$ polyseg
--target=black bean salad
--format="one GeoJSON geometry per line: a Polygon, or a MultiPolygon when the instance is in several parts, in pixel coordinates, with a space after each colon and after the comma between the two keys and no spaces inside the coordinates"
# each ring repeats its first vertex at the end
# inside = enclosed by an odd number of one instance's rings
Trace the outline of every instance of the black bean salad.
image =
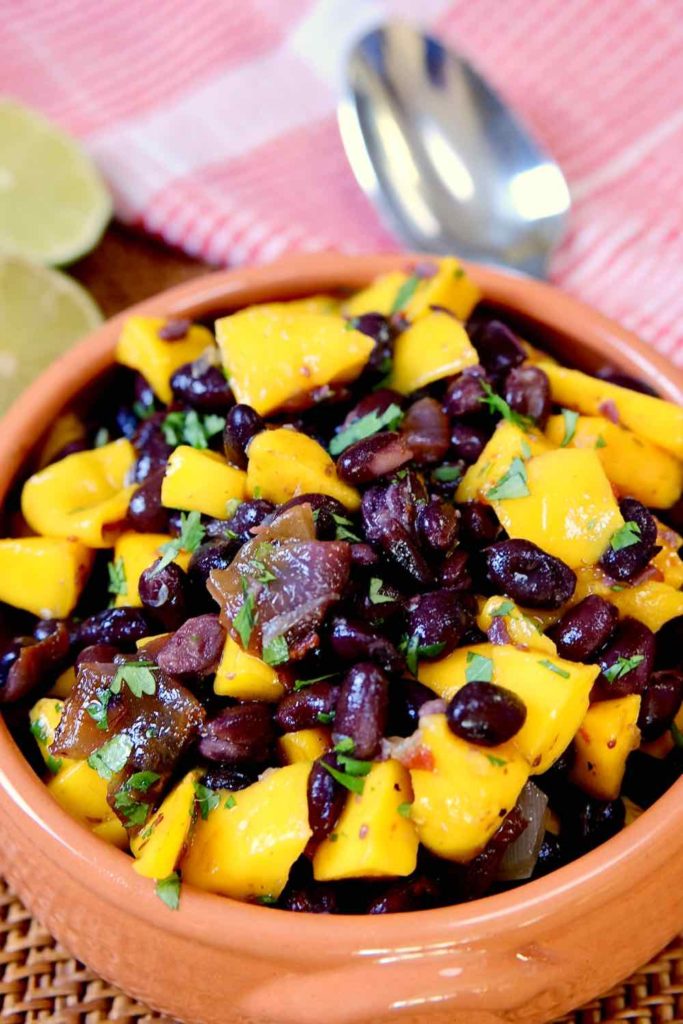
{"type": "Polygon", "coordinates": [[[218,319],[214,329],[182,320],[132,316],[121,329],[114,375],[53,423],[7,511],[8,537],[0,542],[1,657],[0,700],[12,728],[58,803],[102,839],[132,853],[132,865],[172,909],[179,905],[182,884],[293,911],[378,914],[460,903],[543,875],[603,842],[640,814],[678,778],[683,755],[683,563],[682,558],[683,412],[639,382],[607,370],[593,376],[562,366],[480,303],[477,288],[452,258],[385,275],[358,293],[255,305],[218,319]]]}

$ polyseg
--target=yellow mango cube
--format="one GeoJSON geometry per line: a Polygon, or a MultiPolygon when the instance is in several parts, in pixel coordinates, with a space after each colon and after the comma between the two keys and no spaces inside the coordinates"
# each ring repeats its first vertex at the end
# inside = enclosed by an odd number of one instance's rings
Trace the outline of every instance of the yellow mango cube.
{"type": "Polygon", "coordinates": [[[344,310],[347,316],[358,316],[370,312],[376,312],[386,316],[399,312],[411,323],[429,312],[431,306],[440,306],[450,311],[460,320],[466,320],[482,296],[478,287],[454,257],[446,257],[439,260],[429,261],[435,263],[435,272],[431,277],[414,275],[408,272],[395,271],[380,276],[366,288],[356,293],[345,303],[344,310]]]}
{"type": "Polygon", "coordinates": [[[214,691],[217,695],[246,700],[278,701],[284,694],[284,687],[281,682],[277,670],[259,658],[243,650],[233,638],[228,635],[214,681],[214,691]]]}
{"type": "Polygon", "coordinates": [[[298,299],[259,304],[259,309],[272,311],[280,314],[284,312],[292,314],[297,313],[338,314],[340,307],[340,300],[331,295],[319,294],[298,299]]]}
{"type": "Polygon", "coordinates": [[[168,461],[162,485],[161,497],[164,507],[186,511],[195,511],[217,518],[227,518],[228,503],[233,500],[242,501],[246,495],[246,475],[243,471],[230,466],[222,456],[212,451],[199,450],[187,445],[179,445],[172,453],[168,461]]]}
{"type": "Polygon", "coordinates": [[[442,378],[451,376],[479,362],[478,356],[470,341],[463,325],[447,312],[436,310],[425,314],[398,336],[395,344],[392,368],[388,386],[403,394],[407,394],[442,378]]]}
{"type": "Polygon", "coordinates": [[[312,762],[318,759],[332,747],[330,730],[323,728],[309,728],[285,733],[277,741],[278,751],[283,764],[291,764],[299,762],[312,762]]]}
{"type": "MultiPolygon", "coordinates": [[[[133,531],[126,531],[115,542],[113,558],[122,568],[126,591],[115,596],[114,603],[115,607],[126,606],[142,606],[138,591],[139,581],[143,571],[151,566],[162,554],[161,547],[174,539],[169,535],[153,533],[137,533],[133,531]]],[[[182,551],[172,560],[183,569],[187,569],[191,557],[188,552],[182,551]]]]}
{"type": "Polygon", "coordinates": [[[624,523],[611,486],[596,451],[565,448],[544,453],[530,459],[527,464],[527,478],[528,496],[492,501],[496,514],[511,538],[522,538],[532,542],[573,568],[596,563],[609,545],[610,538],[624,523]]]}
{"type": "Polygon", "coordinates": [[[27,522],[36,533],[49,537],[61,537],[78,540],[92,548],[110,547],[121,529],[135,485],[127,482],[136,457],[132,443],[123,438],[92,450],[72,454],[31,476],[23,486],[21,498],[22,512],[27,522]]]}
{"type": "Polygon", "coordinates": [[[528,765],[511,742],[491,748],[475,746],[454,735],[448,727],[445,714],[423,716],[420,726],[420,743],[433,757],[433,770],[412,769],[410,774],[414,792],[412,815],[421,843],[438,856],[459,862],[468,862],[481,851],[502,823],[506,813],[513,808],[529,776],[528,765]]]}
{"type": "Polygon", "coordinates": [[[448,702],[467,681],[467,668],[475,654],[491,662],[491,681],[515,693],[526,705],[527,715],[523,727],[510,742],[518,749],[529,765],[532,774],[540,774],[547,770],[568,746],[585,716],[593,684],[599,673],[598,666],[575,663],[535,650],[524,651],[508,645],[481,644],[466,648],[459,648],[446,657],[435,661],[419,661],[417,678],[448,702]]]}
{"type": "Polygon", "coordinates": [[[667,401],[631,390],[552,363],[541,363],[541,367],[546,373],[550,381],[552,397],[559,405],[574,409],[588,416],[597,416],[605,411],[604,402],[610,402],[616,408],[620,424],[680,459],[683,459],[683,409],[667,401]]]}
{"type": "Polygon", "coordinates": [[[91,828],[92,833],[111,845],[123,850],[128,850],[129,846],[129,837],[126,829],[117,817],[113,817],[93,825],[91,828]]]}
{"type": "Polygon", "coordinates": [[[92,551],[79,541],[59,538],[42,537],[0,538],[0,600],[15,607],[28,611],[41,618],[63,618],[70,615],[77,603],[91,570],[94,556],[92,551]]]}
{"type": "Polygon", "coordinates": [[[63,700],[47,697],[37,701],[30,710],[29,717],[31,733],[36,741],[44,761],[48,769],[53,775],[77,762],[72,759],[63,757],[57,758],[51,754],[49,748],[54,738],[55,732],[61,718],[64,704],[63,700]]]}
{"type": "MultiPolygon", "coordinates": [[[[650,508],[668,508],[679,499],[683,485],[683,464],[670,453],[603,417],[580,416],[576,423],[574,435],[569,443],[570,447],[595,450],[609,479],[620,495],[627,495],[635,498],[650,508]]],[[[546,434],[551,441],[559,446],[565,435],[565,424],[563,415],[551,416],[546,426],[546,434]]]]}
{"type": "Polygon", "coordinates": [[[598,702],[590,707],[575,737],[576,758],[571,771],[571,780],[590,795],[600,800],[610,801],[619,797],[628,755],[639,746],[640,732],[637,725],[641,699],[639,695],[629,695],[624,697],[598,702]]]}
{"type": "Polygon", "coordinates": [[[248,447],[247,491],[251,497],[257,492],[265,499],[278,504],[286,502],[296,495],[318,492],[335,498],[353,512],[360,507],[360,496],[357,490],[342,482],[337,475],[334,461],[321,445],[308,435],[286,428],[264,431],[254,437],[248,447]]]}
{"type": "Polygon", "coordinates": [[[70,666],[62,671],[58,676],[49,692],[49,696],[60,699],[64,699],[69,696],[76,680],[76,672],[74,666],[70,666]]]}
{"type": "Polygon", "coordinates": [[[407,283],[411,278],[411,274],[400,271],[394,271],[379,276],[365,288],[355,293],[344,303],[343,310],[346,316],[351,317],[360,316],[370,312],[375,312],[387,317],[394,312],[397,300],[400,295],[401,290],[407,288],[407,283]]]}
{"type": "Polygon", "coordinates": [[[166,318],[133,316],[125,321],[116,348],[116,358],[118,362],[140,372],[148,382],[159,399],[168,404],[172,398],[170,379],[175,371],[183,364],[197,360],[206,349],[214,347],[214,338],[207,328],[193,324],[182,339],[169,341],[159,337],[159,331],[167,322],[166,318]]]}
{"type": "Polygon", "coordinates": [[[467,469],[457,489],[456,496],[458,502],[478,500],[485,500],[488,492],[508,470],[514,458],[524,459],[552,450],[552,446],[542,434],[532,429],[526,432],[516,425],[503,419],[496,428],[477,461],[467,469]]]}
{"type": "Polygon", "coordinates": [[[361,794],[349,793],[345,806],[332,833],[318,847],[313,860],[314,877],[319,881],[376,877],[401,877],[411,874],[417,864],[418,838],[415,826],[410,818],[409,807],[412,800],[412,790],[409,774],[405,767],[394,759],[373,764],[369,774],[364,777],[364,788],[361,794]]]}
{"type": "Polygon", "coordinates": [[[292,408],[310,405],[310,393],[323,386],[351,382],[361,373],[374,347],[373,339],[349,326],[343,317],[335,314],[291,311],[282,305],[253,306],[216,321],[216,335],[226,370],[230,375],[231,386],[238,402],[250,404],[260,415],[268,415],[284,407],[292,408]]]}
{"type": "Polygon", "coordinates": [[[683,545],[683,537],[671,528],[657,521],[657,544],[661,546],[661,549],[650,562],[662,573],[663,582],[676,589],[683,587],[683,560],[678,553],[683,545]]]}
{"type": "Polygon", "coordinates": [[[625,586],[623,590],[616,591],[612,590],[604,596],[618,608],[621,616],[628,616],[639,620],[654,632],[658,631],[665,623],[683,614],[683,592],[657,580],[649,580],[636,586],[625,586]]]}
{"type": "Polygon", "coordinates": [[[557,652],[555,643],[541,631],[541,623],[533,618],[533,614],[525,613],[511,600],[502,596],[493,596],[486,600],[480,610],[477,619],[478,626],[483,632],[487,632],[491,627],[495,619],[499,618],[504,624],[511,645],[519,647],[542,651],[555,656],[557,652]]]}
{"type": "Polygon", "coordinates": [[[201,775],[201,771],[195,770],[188,773],[167,795],[152,818],[130,841],[131,850],[136,858],[133,865],[135,871],[145,877],[159,879],[165,878],[174,871],[184,851],[193,822],[195,799],[195,785],[201,775]]]}
{"type": "Polygon", "coordinates": [[[277,899],[286,883],[292,866],[302,853],[312,834],[308,819],[307,785],[311,764],[298,763],[267,771],[257,782],[239,792],[219,791],[220,801],[217,807],[209,812],[206,820],[197,820],[188,850],[181,862],[183,880],[200,888],[241,900],[277,899]]]}

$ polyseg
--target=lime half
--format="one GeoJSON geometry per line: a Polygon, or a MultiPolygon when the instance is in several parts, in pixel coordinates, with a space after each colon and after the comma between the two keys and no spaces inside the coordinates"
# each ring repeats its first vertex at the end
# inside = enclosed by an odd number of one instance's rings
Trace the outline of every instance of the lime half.
{"type": "Polygon", "coordinates": [[[93,163],[76,142],[37,113],[8,99],[0,98],[0,250],[21,255],[36,262],[57,265],[69,263],[86,253],[96,245],[111,215],[111,199],[104,183],[93,163]]]}
{"type": "Polygon", "coordinates": [[[102,316],[95,302],[79,284],[60,272],[30,263],[18,257],[0,257],[0,413],[4,413],[11,401],[53,360],[72,344],[101,322],[102,316]]]}

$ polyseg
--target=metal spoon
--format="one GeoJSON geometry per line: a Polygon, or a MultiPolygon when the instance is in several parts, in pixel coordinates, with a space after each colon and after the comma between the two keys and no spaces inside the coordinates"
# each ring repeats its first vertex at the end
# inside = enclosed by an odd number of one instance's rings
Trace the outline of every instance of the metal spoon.
{"type": "Polygon", "coordinates": [[[571,198],[562,172],[486,82],[466,60],[434,39],[400,23],[392,23],[367,33],[352,49],[348,63],[348,92],[339,105],[339,122],[346,152],[359,183],[390,228],[412,249],[455,255],[511,268],[539,277],[547,276],[549,259],[566,228],[571,198]]]}

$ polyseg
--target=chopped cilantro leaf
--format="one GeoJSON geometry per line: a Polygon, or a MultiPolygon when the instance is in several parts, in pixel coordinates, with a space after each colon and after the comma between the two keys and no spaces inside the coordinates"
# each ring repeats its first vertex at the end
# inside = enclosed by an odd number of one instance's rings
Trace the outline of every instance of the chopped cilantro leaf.
{"type": "Polygon", "coordinates": [[[527,471],[524,463],[519,457],[515,457],[512,461],[508,470],[488,492],[487,497],[493,500],[504,500],[521,498],[529,495],[527,471]]]}
{"type": "Polygon", "coordinates": [[[352,738],[344,736],[337,742],[333,748],[335,752],[345,754],[352,754],[355,748],[355,743],[352,738]]]}
{"type": "Polygon", "coordinates": [[[338,753],[338,761],[344,771],[349,775],[362,777],[368,775],[372,766],[372,762],[353,758],[343,753],[338,753]]]}
{"type": "Polygon", "coordinates": [[[107,569],[109,579],[108,592],[113,595],[117,595],[126,596],[128,592],[124,560],[120,557],[108,563],[107,569]]]}
{"type": "Polygon", "coordinates": [[[236,801],[233,795],[231,793],[226,800],[224,805],[225,809],[233,809],[236,805],[236,801]]]}
{"type": "Polygon", "coordinates": [[[362,539],[349,528],[354,525],[350,519],[335,513],[331,513],[336,527],[335,540],[347,540],[352,543],[359,543],[362,539]]]}
{"type": "Polygon", "coordinates": [[[243,595],[243,602],[233,621],[233,625],[239,636],[242,643],[243,648],[247,648],[256,621],[255,606],[255,600],[253,594],[249,592],[246,579],[242,575],[241,580],[243,595]]]}
{"type": "Polygon", "coordinates": [[[417,633],[409,637],[406,634],[402,639],[399,645],[399,649],[405,654],[408,670],[415,676],[418,670],[418,662],[420,657],[435,658],[439,655],[445,646],[445,642],[436,643],[427,645],[421,645],[417,633]]]}
{"type": "Polygon", "coordinates": [[[555,673],[563,678],[570,678],[570,673],[557,665],[548,659],[544,659],[537,662],[542,666],[555,673]]]}
{"type": "Polygon", "coordinates": [[[86,711],[95,722],[98,730],[106,731],[108,727],[108,722],[107,711],[109,703],[113,694],[111,689],[106,688],[97,691],[91,702],[87,704],[86,711]]]}
{"type": "Polygon", "coordinates": [[[128,785],[123,785],[125,786],[114,795],[114,805],[125,817],[124,826],[129,829],[144,824],[148,817],[151,805],[146,802],[142,802],[138,801],[132,796],[128,785]]]}
{"type": "Polygon", "coordinates": [[[386,427],[393,430],[400,423],[404,414],[398,405],[392,403],[381,415],[375,410],[356,420],[330,440],[329,448],[330,454],[336,457],[352,444],[369,437],[386,427]]]}
{"type": "Polygon", "coordinates": [[[157,896],[172,910],[177,910],[179,906],[180,894],[180,877],[177,872],[173,872],[164,879],[157,880],[155,890],[157,896]]]}
{"type": "Polygon", "coordinates": [[[409,802],[404,802],[399,804],[397,808],[398,813],[405,818],[409,819],[411,816],[411,810],[412,804],[409,802]]]}
{"type": "Polygon", "coordinates": [[[270,666],[277,666],[289,660],[289,649],[285,637],[281,636],[276,636],[268,643],[263,646],[262,653],[263,661],[270,666]]]}
{"type": "Polygon", "coordinates": [[[132,774],[127,782],[128,788],[137,790],[141,792],[146,792],[156,782],[160,779],[160,775],[154,771],[145,770],[132,774]]]}
{"type": "Polygon", "coordinates": [[[179,536],[167,543],[162,545],[160,549],[162,556],[155,565],[151,575],[156,575],[174,560],[182,550],[192,554],[200,545],[204,537],[205,531],[201,521],[201,516],[199,512],[193,511],[186,515],[181,513],[181,530],[179,536]]]}
{"type": "Polygon", "coordinates": [[[499,395],[493,390],[487,381],[481,379],[480,384],[484,393],[479,400],[482,404],[486,405],[491,412],[498,413],[501,417],[523,430],[526,430],[534,425],[533,420],[529,417],[522,415],[511,408],[509,404],[499,395]]]}
{"type": "Polygon", "coordinates": [[[487,754],[486,756],[490,763],[497,767],[501,767],[505,766],[508,762],[506,760],[491,754],[487,754]]]}
{"type": "Polygon", "coordinates": [[[93,444],[95,448],[103,447],[105,445],[109,443],[110,438],[109,431],[104,427],[100,427],[97,431],[94,437],[93,444]]]}
{"type": "Polygon", "coordinates": [[[50,754],[47,745],[49,737],[48,727],[42,718],[39,718],[30,724],[30,732],[39,743],[46,747],[45,754],[45,761],[48,769],[52,774],[56,774],[61,769],[62,765],[61,759],[56,758],[50,754]]]}
{"type": "Polygon", "coordinates": [[[444,483],[455,483],[459,481],[462,475],[462,470],[460,466],[448,465],[443,465],[433,470],[431,474],[433,480],[444,483]]]}
{"type": "Polygon", "coordinates": [[[365,780],[363,776],[349,774],[346,772],[338,770],[323,760],[318,763],[320,763],[327,772],[338,782],[350,791],[360,795],[364,792],[365,784],[365,780]]]}
{"type": "Polygon", "coordinates": [[[564,435],[560,443],[560,447],[565,447],[570,444],[574,437],[576,432],[576,428],[579,417],[579,413],[570,409],[562,408],[562,415],[564,422],[564,435]]]}
{"type": "Polygon", "coordinates": [[[390,316],[399,312],[407,305],[414,295],[421,282],[421,278],[416,275],[410,275],[401,285],[398,289],[390,311],[390,316]]]}
{"type": "Polygon", "coordinates": [[[118,667],[110,687],[111,693],[116,694],[121,692],[124,682],[130,691],[139,699],[144,695],[153,695],[156,691],[156,679],[154,673],[157,667],[149,663],[128,663],[118,667]]]}
{"type": "Polygon", "coordinates": [[[148,419],[155,414],[155,408],[154,404],[147,404],[140,401],[135,401],[133,404],[133,411],[138,418],[143,421],[148,419]]]}
{"type": "Polygon", "coordinates": [[[178,411],[169,413],[162,423],[161,427],[165,440],[170,445],[175,446],[186,444],[198,449],[208,449],[210,438],[221,432],[225,425],[225,418],[217,415],[211,414],[200,417],[194,409],[187,412],[178,411]]]}
{"type": "Polygon", "coordinates": [[[515,607],[514,602],[507,600],[502,602],[494,609],[490,613],[490,617],[504,617],[510,615],[514,611],[515,607]]]}
{"type": "Polygon", "coordinates": [[[117,773],[122,770],[129,758],[133,748],[133,740],[125,734],[118,734],[91,754],[87,760],[88,765],[97,772],[100,777],[108,781],[117,773]]]}
{"type": "Polygon", "coordinates": [[[614,663],[603,670],[603,674],[608,681],[612,682],[625,676],[640,664],[644,659],[644,655],[637,654],[629,658],[619,656],[614,663]]]}
{"type": "Polygon", "coordinates": [[[330,673],[309,679],[296,679],[293,685],[293,690],[297,692],[305,688],[318,682],[326,680],[332,677],[338,673],[330,673]]]}
{"type": "Polygon", "coordinates": [[[207,820],[210,811],[214,810],[218,806],[220,799],[218,794],[198,781],[194,783],[195,798],[202,820],[207,820]]]}
{"type": "Polygon", "coordinates": [[[328,725],[332,724],[335,718],[335,714],[334,710],[329,712],[319,712],[316,717],[318,722],[324,725],[328,725]]]}
{"type": "Polygon", "coordinates": [[[269,906],[273,905],[277,903],[277,897],[273,895],[269,894],[264,894],[257,897],[257,902],[265,906],[269,906]]]}
{"type": "Polygon", "coordinates": [[[468,651],[466,662],[466,671],[465,673],[467,682],[474,682],[478,681],[491,682],[493,674],[493,661],[489,658],[472,651],[468,651]]]}
{"type": "Polygon", "coordinates": [[[636,544],[639,542],[641,535],[641,530],[639,525],[635,521],[630,521],[623,524],[612,536],[610,540],[610,546],[615,552],[636,544]]]}
{"type": "Polygon", "coordinates": [[[370,581],[369,590],[369,599],[372,604],[378,604],[391,603],[394,599],[390,596],[382,593],[383,582],[380,578],[372,577],[370,581]]]}
{"type": "Polygon", "coordinates": [[[607,446],[607,442],[602,435],[598,435],[598,436],[594,445],[595,449],[599,449],[603,448],[607,446]]]}

